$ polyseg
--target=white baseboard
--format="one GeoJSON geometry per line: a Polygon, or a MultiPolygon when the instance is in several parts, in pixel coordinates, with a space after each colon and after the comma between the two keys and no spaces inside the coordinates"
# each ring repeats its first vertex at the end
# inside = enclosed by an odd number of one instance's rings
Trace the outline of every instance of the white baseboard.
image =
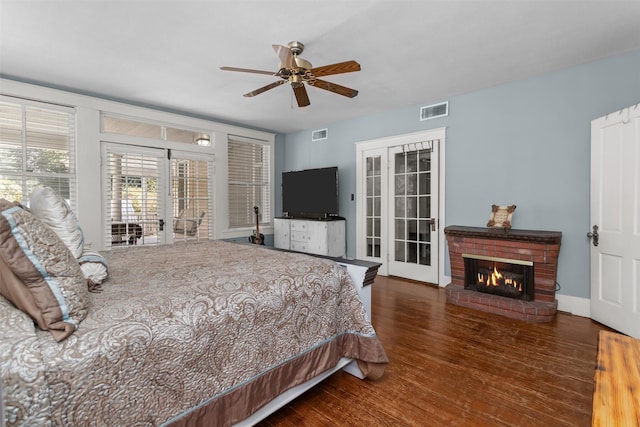
{"type": "Polygon", "coordinates": [[[574,315],[585,317],[590,317],[590,299],[578,297],[559,294],[556,294],[556,298],[558,302],[558,310],[561,311],[570,313],[574,315]]]}
{"type": "Polygon", "coordinates": [[[451,276],[441,275],[439,279],[439,286],[441,287],[445,287],[449,284],[451,283],[451,276]]]}

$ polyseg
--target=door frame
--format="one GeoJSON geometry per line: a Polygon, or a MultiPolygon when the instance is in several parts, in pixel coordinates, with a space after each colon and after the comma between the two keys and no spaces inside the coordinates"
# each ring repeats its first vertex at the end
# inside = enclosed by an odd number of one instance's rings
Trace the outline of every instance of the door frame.
{"type": "MultiPolygon", "coordinates": [[[[378,273],[382,275],[388,275],[388,267],[385,262],[388,253],[388,233],[385,229],[381,234],[386,237],[382,240],[381,259],[367,257],[363,244],[365,236],[364,220],[365,207],[363,195],[365,190],[363,177],[365,172],[364,157],[367,151],[392,148],[391,147],[414,143],[418,140],[439,140],[439,154],[438,159],[432,159],[438,162],[439,169],[438,180],[438,199],[437,203],[438,225],[438,285],[443,287],[451,283],[450,275],[445,275],[445,265],[448,255],[445,247],[446,241],[444,234],[446,197],[445,190],[445,167],[446,127],[364,141],[356,142],[356,192],[357,196],[356,201],[356,258],[369,260],[382,263],[378,273]]],[[[383,228],[389,228],[389,221],[383,221],[383,228]]],[[[388,190],[382,193],[388,195],[388,190]]],[[[388,166],[383,165],[387,170],[388,166]]],[[[383,185],[387,185],[386,181],[383,185]]]]}

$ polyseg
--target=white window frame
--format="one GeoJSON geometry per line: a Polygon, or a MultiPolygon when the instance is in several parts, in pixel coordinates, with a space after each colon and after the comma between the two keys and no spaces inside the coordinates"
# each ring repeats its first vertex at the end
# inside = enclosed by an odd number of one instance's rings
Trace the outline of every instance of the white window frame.
{"type": "MultiPolygon", "coordinates": [[[[76,214],[81,223],[85,237],[85,245],[96,250],[102,250],[102,193],[95,190],[101,187],[101,174],[95,172],[101,169],[101,141],[115,142],[176,150],[189,150],[195,153],[214,154],[215,158],[214,205],[216,222],[213,239],[219,239],[233,237],[243,237],[246,241],[247,230],[229,230],[227,222],[227,166],[226,143],[228,134],[236,135],[266,141],[272,148],[271,162],[275,159],[275,133],[143,107],[21,82],[0,78],[0,90],[5,96],[37,100],[47,103],[58,104],[76,109],[76,160],[77,202],[76,214]],[[212,145],[208,146],[191,145],[172,141],[155,141],[151,139],[121,135],[101,133],[101,113],[123,117],[134,118],[155,123],[166,123],[182,129],[210,129],[212,145]]],[[[264,234],[273,233],[273,225],[260,226],[260,231],[264,234]]],[[[273,200],[275,191],[272,187],[271,210],[276,209],[273,200]]],[[[273,187],[275,182],[273,174],[270,179],[273,187]]]]}
{"type": "Polygon", "coordinates": [[[27,187],[26,182],[29,177],[37,178],[64,178],[69,180],[69,195],[68,202],[72,208],[75,208],[77,195],[76,191],[77,185],[76,146],[76,113],[74,108],[66,106],[8,96],[4,96],[0,95],[0,101],[21,107],[21,120],[23,164],[22,171],[2,170],[2,164],[0,161],[0,173],[6,176],[13,176],[21,179],[22,198],[18,201],[24,205],[28,205],[29,191],[27,187]],[[30,172],[26,170],[25,150],[29,145],[27,138],[25,116],[27,108],[33,108],[55,112],[68,114],[69,120],[68,134],[69,140],[69,171],[64,173],[48,172],[30,172]]]}
{"type": "MultiPolygon", "coordinates": [[[[272,225],[273,199],[273,194],[274,190],[273,179],[274,174],[273,169],[273,148],[268,141],[259,140],[235,135],[229,135],[227,142],[227,184],[228,188],[236,184],[253,186],[254,187],[261,187],[263,206],[259,206],[260,210],[260,225],[272,225]],[[232,182],[229,177],[229,173],[232,167],[229,154],[231,142],[253,146],[261,146],[262,150],[266,148],[268,157],[262,165],[263,173],[261,177],[254,176],[251,180],[239,182],[232,182]],[[258,182],[266,178],[266,183],[261,186],[258,182]]],[[[229,229],[238,229],[245,230],[254,226],[255,220],[252,219],[253,215],[249,212],[250,216],[248,221],[241,225],[231,226],[231,213],[229,210],[227,217],[229,229]]],[[[228,202],[228,209],[232,205],[228,202]]],[[[249,204],[256,204],[254,201],[249,204]]]]}

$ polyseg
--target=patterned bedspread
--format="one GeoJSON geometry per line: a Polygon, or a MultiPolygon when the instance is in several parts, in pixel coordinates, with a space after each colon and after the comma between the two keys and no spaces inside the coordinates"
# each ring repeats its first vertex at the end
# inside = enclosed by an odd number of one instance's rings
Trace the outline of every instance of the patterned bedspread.
{"type": "Polygon", "coordinates": [[[103,292],[90,294],[91,303],[87,317],[70,337],[58,344],[48,332],[37,329],[30,318],[0,297],[0,344],[2,387],[6,425],[122,426],[193,425],[197,419],[208,419],[212,425],[228,425],[241,420],[281,392],[314,376],[331,367],[343,356],[356,358],[365,375],[380,375],[387,359],[347,273],[333,262],[298,254],[286,253],[252,245],[242,245],[219,241],[208,241],[167,246],[119,249],[104,253],[109,263],[110,278],[103,284],[103,292]]]}

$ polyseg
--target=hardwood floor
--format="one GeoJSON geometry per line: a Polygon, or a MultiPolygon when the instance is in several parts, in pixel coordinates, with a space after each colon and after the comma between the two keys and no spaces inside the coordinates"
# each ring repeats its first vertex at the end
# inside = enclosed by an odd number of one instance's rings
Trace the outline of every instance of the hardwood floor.
{"type": "Polygon", "coordinates": [[[591,420],[598,332],[606,327],[587,318],[561,313],[550,323],[527,323],[446,303],[444,288],[378,275],[372,289],[372,322],[390,360],[384,375],[379,381],[361,380],[343,372],[339,372],[263,421],[260,426],[558,426],[590,426],[591,420]]]}

